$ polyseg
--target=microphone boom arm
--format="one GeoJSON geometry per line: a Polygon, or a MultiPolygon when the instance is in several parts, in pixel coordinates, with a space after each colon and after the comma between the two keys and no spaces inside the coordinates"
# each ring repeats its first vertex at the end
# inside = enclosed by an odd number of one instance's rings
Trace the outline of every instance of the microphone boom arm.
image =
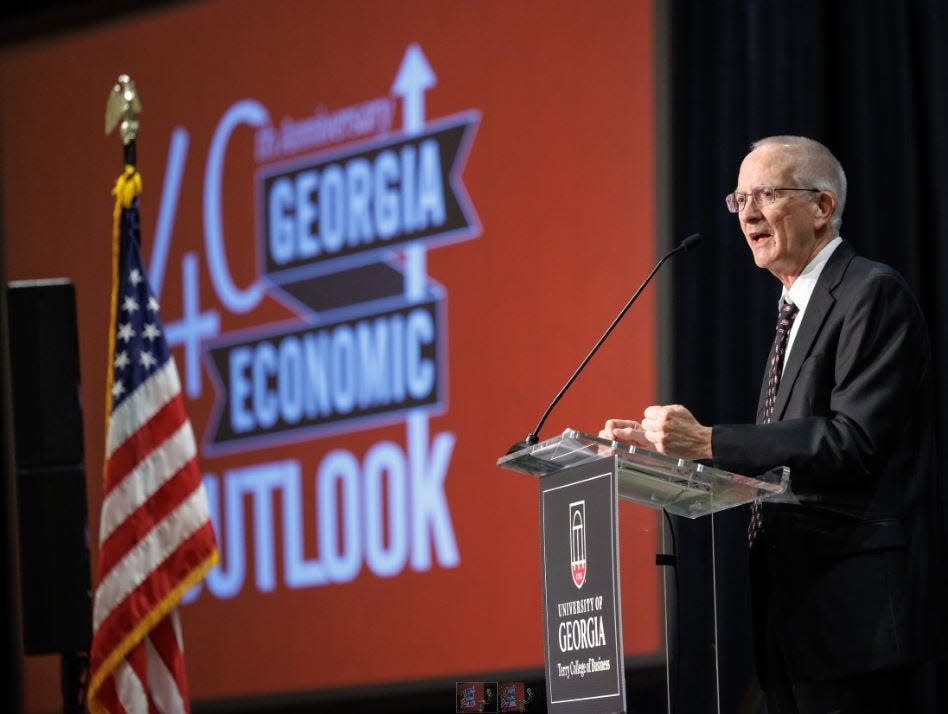
{"type": "Polygon", "coordinates": [[[662,265],[670,258],[680,252],[686,252],[696,245],[701,239],[700,234],[693,234],[682,241],[680,245],[665,255],[655,266],[617,315],[589,352],[556,395],[541,417],[533,431],[526,436],[523,443],[527,445],[533,445],[539,441],[538,434],[547,418],[559,401],[603,343],[608,337],[662,265]]]}

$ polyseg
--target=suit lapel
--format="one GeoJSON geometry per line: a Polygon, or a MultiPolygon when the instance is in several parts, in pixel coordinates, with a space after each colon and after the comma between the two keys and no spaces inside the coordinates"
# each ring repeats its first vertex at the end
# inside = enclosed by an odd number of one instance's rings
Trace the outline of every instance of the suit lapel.
{"type": "Polygon", "coordinates": [[[803,363],[809,355],[814,342],[820,331],[830,310],[835,302],[833,292],[841,280],[855,252],[849,244],[843,241],[832,254],[820,275],[803,316],[779,385],[774,414],[775,420],[781,420],[803,363]]]}

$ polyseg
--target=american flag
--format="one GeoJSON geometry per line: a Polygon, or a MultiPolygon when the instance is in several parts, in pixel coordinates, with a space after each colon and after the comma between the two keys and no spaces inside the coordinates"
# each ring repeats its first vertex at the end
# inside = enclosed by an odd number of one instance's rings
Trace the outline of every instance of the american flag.
{"type": "Polygon", "coordinates": [[[141,259],[138,198],[142,181],[133,167],[127,167],[115,186],[112,313],[110,333],[103,504],[101,510],[97,580],[93,612],[93,640],[90,654],[89,707],[92,712],[186,712],[190,709],[177,604],[185,593],[216,563],[218,555],[198,463],[195,439],[185,409],[179,380],[141,259]]]}

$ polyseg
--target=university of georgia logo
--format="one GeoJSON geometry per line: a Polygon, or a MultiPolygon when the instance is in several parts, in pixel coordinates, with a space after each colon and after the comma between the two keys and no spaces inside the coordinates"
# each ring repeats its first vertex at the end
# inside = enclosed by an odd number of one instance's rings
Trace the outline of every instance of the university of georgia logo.
{"type": "Polygon", "coordinates": [[[572,579],[577,588],[581,588],[586,580],[587,565],[586,556],[585,499],[577,502],[570,503],[569,507],[570,527],[570,559],[572,579]]]}

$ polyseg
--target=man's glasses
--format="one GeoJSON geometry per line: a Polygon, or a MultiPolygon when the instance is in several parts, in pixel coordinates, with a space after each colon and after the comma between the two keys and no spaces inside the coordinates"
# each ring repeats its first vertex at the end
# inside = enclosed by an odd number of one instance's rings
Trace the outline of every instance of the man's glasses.
{"type": "Polygon", "coordinates": [[[759,209],[773,204],[777,197],[777,192],[782,191],[797,191],[820,192],[820,189],[810,188],[799,188],[781,187],[761,186],[753,190],[750,194],[735,191],[725,196],[725,201],[728,211],[732,213],[738,213],[743,210],[747,203],[748,198],[752,199],[754,203],[759,209]]]}

